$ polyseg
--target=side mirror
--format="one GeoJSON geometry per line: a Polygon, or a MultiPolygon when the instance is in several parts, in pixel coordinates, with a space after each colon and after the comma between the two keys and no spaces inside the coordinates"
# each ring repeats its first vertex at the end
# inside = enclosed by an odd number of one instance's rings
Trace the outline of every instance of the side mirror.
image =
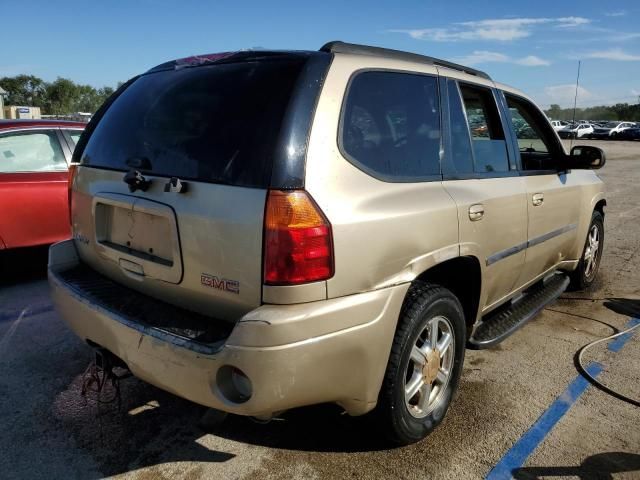
{"type": "Polygon", "coordinates": [[[604,151],[598,147],[588,146],[574,146],[571,150],[568,160],[569,168],[580,169],[600,169],[606,164],[606,157],[604,151]]]}

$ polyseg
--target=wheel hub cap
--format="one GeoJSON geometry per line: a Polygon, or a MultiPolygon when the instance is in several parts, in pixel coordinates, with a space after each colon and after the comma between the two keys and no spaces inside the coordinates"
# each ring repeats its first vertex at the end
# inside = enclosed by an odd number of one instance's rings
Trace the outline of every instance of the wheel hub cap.
{"type": "Polygon", "coordinates": [[[435,349],[428,352],[426,356],[426,362],[422,370],[424,382],[431,384],[435,381],[441,364],[441,358],[440,353],[438,349],[435,349]]]}

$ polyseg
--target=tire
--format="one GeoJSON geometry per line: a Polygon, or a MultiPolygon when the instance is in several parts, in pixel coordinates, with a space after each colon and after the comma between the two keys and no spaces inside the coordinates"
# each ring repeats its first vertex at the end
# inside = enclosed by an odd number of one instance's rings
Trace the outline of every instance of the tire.
{"type": "Polygon", "coordinates": [[[570,275],[570,290],[586,290],[590,288],[595,280],[599,267],[604,245],[604,218],[601,212],[595,211],[593,212],[581,258],[576,269],[570,275]],[[594,244],[593,240],[594,230],[598,233],[596,239],[597,243],[595,255],[592,254],[594,244]]]}
{"type": "Polygon", "coordinates": [[[380,394],[377,411],[388,440],[397,445],[411,444],[424,438],[441,423],[457,390],[465,354],[466,330],[463,310],[459,301],[448,289],[437,285],[416,281],[410,288],[402,308],[388,364],[380,394]],[[431,333],[434,323],[439,333],[432,337],[431,333]],[[443,350],[442,354],[430,347],[435,344],[443,350]],[[415,393],[404,394],[410,386],[415,393]],[[445,336],[449,336],[448,345],[445,336]],[[422,381],[422,387],[416,388],[422,381]]]}

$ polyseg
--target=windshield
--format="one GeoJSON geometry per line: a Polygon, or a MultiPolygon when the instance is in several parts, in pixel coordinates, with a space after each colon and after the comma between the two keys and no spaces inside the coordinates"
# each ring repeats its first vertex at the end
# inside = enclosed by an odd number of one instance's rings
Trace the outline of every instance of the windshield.
{"type": "Polygon", "coordinates": [[[245,186],[264,187],[269,185],[275,145],[292,90],[305,59],[301,57],[284,56],[277,58],[160,71],[141,76],[126,89],[107,110],[88,141],[81,160],[83,165],[122,170],[136,169],[158,175],[245,186]]]}
{"type": "Polygon", "coordinates": [[[606,128],[614,128],[618,126],[619,124],[619,122],[608,122],[604,124],[605,129],[606,128]]]}

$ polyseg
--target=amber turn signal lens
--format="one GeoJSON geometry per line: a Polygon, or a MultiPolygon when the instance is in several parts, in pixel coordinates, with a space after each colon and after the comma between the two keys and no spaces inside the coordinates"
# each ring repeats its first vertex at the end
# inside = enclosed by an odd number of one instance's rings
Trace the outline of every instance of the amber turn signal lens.
{"type": "Polygon", "coordinates": [[[271,190],[268,195],[264,223],[264,283],[270,285],[293,285],[328,279],[333,275],[333,250],[331,225],[307,192],[301,190],[289,191],[271,190]]]}

